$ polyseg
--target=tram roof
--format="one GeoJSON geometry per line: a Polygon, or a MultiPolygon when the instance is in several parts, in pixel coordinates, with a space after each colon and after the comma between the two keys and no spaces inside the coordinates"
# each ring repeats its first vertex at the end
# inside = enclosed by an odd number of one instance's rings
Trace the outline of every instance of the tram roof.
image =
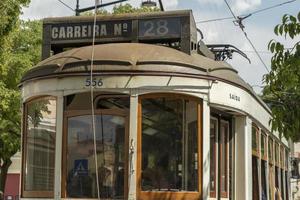
{"type": "MultiPolygon", "coordinates": [[[[108,44],[94,45],[94,65],[93,72],[98,75],[121,74],[133,74],[170,75],[174,75],[223,81],[246,90],[252,94],[268,111],[269,109],[255,93],[251,87],[240,77],[235,69],[227,63],[222,61],[216,61],[198,54],[189,55],[172,48],[163,46],[139,43],[112,43],[108,44]]],[[[60,53],[46,59],[27,72],[22,78],[21,85],[26,81],[57,77],[66,77],[82,75],[89,75],[90,69],[92,46],[85,47],[77,48],[60,53]]]]}

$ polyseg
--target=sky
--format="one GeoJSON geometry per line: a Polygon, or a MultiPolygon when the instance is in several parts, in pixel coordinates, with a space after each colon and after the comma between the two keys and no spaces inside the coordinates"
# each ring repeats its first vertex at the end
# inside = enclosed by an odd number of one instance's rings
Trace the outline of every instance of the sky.
{"type": "MultiPolygon", "coordinates": [[[[257,93],[261,93],[261,87],[263,84],[263,77],[267,70],[262,63],[238,26],[233,23],[233,19],[224,20],[204,23],[197,23],[198,28],[203,32],[204,37],[203,41],[207,44],[231,44],[244,51],[251,60],[251,64],[244,58],[237,54],[233,54],[233,59],[228,61],[239,73],[239,74],[257,93]]],[[[285,14],[291,14],[295,16],[300,10],[300,0],[296,1],[252,15],[243,21],[248,38],[251,40],[269,70],[272,55],[267,48],[268,43],[272,39],[282,42],[288,48],[300,40],[299,36],[293,40],[276,37],[273,31],[275,26],[281,22],[281,17],[285,14]]],[[[166,11],[175,10],[189,9],[193,11],[196,22],[207,20],[232,16],[224,0],[162,0],[166,11]]],[[[31,0],[30,6],[23,8],[22,19],[26,20],[41,19],[48,17],[65,16],[69,16],[74,15],[74,12],[57,0],[31,0]]],[[[244,16],[255,11],[288,1],[280,0],[227,0],[235,15],[238,16],[244,16]]],[[[94,5],[94,0],[80,0],[80,8],[86,7],[94,5]]],[[[61,0],[72,8],[75,8],[76,0],[61,0]]],[[[136,7],[140,6],[142,0],[130,0],[126,3],[129,3],[136,7]]],[[[111,0],[103,0],[103,3],[113,1],[111,0]]],[[[107,7],[109,11],[113,7],[107,7]]]]}

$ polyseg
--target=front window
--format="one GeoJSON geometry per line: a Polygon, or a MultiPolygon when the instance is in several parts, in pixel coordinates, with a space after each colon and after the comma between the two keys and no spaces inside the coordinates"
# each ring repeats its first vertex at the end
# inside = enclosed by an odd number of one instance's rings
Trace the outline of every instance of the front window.
{"type": "Polygon", "coordinates": [[[107,199],[124,199],[124,180],[126,159],[125,158],[125,135],[126,121],[124,117],[105,114],[99,114],[95,116],[96,130],[96,143],[98,168],[96,168],[94,153],[94,139],[92,129],[92,119],[91,115],[68,117],[67,148],[67,197],[80,198],[96,198],[98,194],[96,181],[96,169],[98,174],[99,188],[100,197],[107,199]]]}
{"type": "Polygon", "coordinates": [[[94,103],[95,113],[94,120],[91,114],[91,105],[85,102],[90,102],[90,95],[86,93],[65,96],[65,137],[64,174],[63,197],[70,198],[97,198],[99,193],[100,199],[113,200],[126,199],[127,191],[127,185],[128,173],[127,166],[128,160],[127,156],[128,146],[128,114],[130,103],[130,98],[125,95],[103,94],[95,93],[94,103]],[[96,137],[94,139],[93,126],[93,119],[95,123],[95,133],[96,137]]]}
{"type": "Polygon", "coordinates": [[[141,129],[141,178],[141,190],[149,192],[179,192],[184,191],[199,192],[200,153],[199,150],[199,119],[200,105],[197,100],[178,96],[159,95],[161,96],[144,96],[141,100],[141,118],[142,122],[141,129]]]}
{"type": "Polygon", "coordinates": [[[25,161],[23,169],[23,197],[34,197],[38,194],[41,197],[49,197],[53,196],[54,184],[54,170],[55,150],[56,116],[56,99],[53,97],[44,97],[29,102],[25,104],[25,124],[24,147],[25,161]]]}

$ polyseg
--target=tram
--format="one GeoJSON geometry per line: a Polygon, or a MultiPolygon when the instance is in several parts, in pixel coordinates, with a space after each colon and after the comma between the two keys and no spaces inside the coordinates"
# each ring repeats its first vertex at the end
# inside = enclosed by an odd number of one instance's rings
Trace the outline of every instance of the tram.
{"type": "Polygon", "coordinates": [[[23,106],[21,199],[41,199],[168,200],[230,199],[239,200],[274,200],[276,195],[280,194],[282,199],[290,200],[289,165],[289,145],[286,139],[271,131],[269,123],[271,112],[268,107],[252,89],[227,62],[215,58],[219,55],[197,38],[197,30],[192,11],[177,11],[105,16],[98,17],[94,26],[92,17],[79,17],[49,18],[44,20],[43,29],[43,61],[29,71],[24,75],[20,84],[23,106]],[[95,45],[91,45],[94,31],[95,29],[95,45]]]}

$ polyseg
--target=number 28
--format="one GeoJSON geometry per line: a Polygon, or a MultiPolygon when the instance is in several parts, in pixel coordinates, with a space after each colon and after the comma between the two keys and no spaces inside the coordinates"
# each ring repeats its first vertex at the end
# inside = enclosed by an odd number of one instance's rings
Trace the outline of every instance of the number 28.
{"type": "Polygon", "coordinates": [[[168,21],[166,20],[159,20],[155,22],[151,21],[146,21],[144,24],[144,25],[146,29],[144,36],[151,36],[160,35],[164,35],[168,34],[169,31],[168,26],[168,21]]]}

